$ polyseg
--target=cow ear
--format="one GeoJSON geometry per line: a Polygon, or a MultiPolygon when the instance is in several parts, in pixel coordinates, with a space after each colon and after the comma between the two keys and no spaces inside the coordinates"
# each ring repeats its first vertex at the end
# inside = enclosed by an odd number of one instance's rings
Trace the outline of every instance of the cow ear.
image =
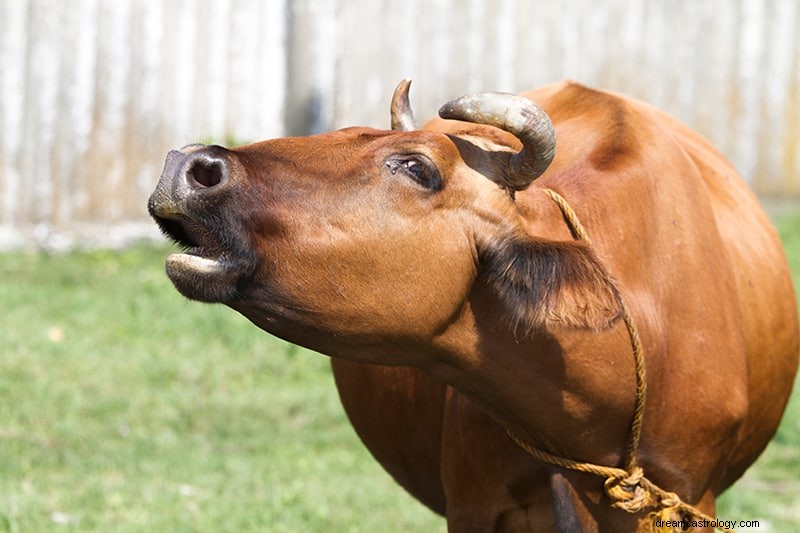
{"type": "Polygon", "coordinates": [[[538,331],[560,329],[579,329],[602,330],[610,328],[623,314],[618,291],[611,277],[585,242],[555,242],[519,237],[506,239],[494,244],[483,257],[483,272],[489,286],[499,298],[513,330],[528,333],[538,331]]]}

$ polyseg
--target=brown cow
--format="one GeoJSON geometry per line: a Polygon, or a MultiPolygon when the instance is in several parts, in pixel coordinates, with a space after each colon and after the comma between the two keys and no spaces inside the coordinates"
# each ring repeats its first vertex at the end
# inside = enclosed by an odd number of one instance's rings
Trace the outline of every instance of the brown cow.
{"type": "MultiPolygon", "coordinates": [[[[754,196],[729,164],[703,139],[663,113],[634,100],[566,82],[519,96],[500,94],[472,95],[447,104],[441,114],[461,121],[435,120],[420,132],[351,128],[311,137],[277,139],[232,149],[195,145],[171,152],[148,208],[163,230],[187,250],[167,258],[167,272],[177,289],[191,299],[228,304],[266,331],[333,357],[336,380],[348,415],[365,444],[398,482],[431,508],[446,515],[450,530],[634,531],[651,523],[646,509],[632,515],[611,506],[600,477],[539,463],[506,436],[506,428],[550,453],[608,466],[623,465],[634,403],[635,379],[630,340],[619,318],[621,294],[641,333],[649,378],[642,439],[635,457],[650,481],[712,515],[716,496],[735,481],[758,456],[774,433],[793,385],[800,336],[791,280],[778,238],[754,196]],[[545,188],[559,192],[579,215],[592,242],[578,242],[545,188]]],[[[414,122],[405,107],[405,83],[393,103],[393,126],[409,130],[414,122]]]]}

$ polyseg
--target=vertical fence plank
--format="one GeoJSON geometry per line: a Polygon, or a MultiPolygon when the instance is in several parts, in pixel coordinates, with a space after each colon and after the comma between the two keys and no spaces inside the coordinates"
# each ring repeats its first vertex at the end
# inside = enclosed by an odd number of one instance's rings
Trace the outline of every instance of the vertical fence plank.
{"type": "Polygon", "coordinates": [[[256,67],[257,71],[253,98],[258,107],[256,115],[258,119],[251,136],[248,140],[278,137],[284,135],[284,104],[286,100],[287,68],[285,47],[287,36],[286,26],[287,14],[287,0],[270,0],[260,3],[259,22],[254,30],[258,34],[256,67]]]}
{"type": "MultiPolygon", "coordinates": [[[[785,142],[792,137],[790,130],[797,127],[800,119],[797,115],[798,86],[794,83],[793,75],[797,72],[800,36],[800,27],[798,27],[798,15],[799,9],[797,3],[790,0],[782,0],[769,3],[766,20],[767,46],[764,68],[766,81],[761,101],[763,129],[764,133],[759,144],[766,160],[759,173],[761,180],[755,184],[762,191],[772,194],[777,194],[783,191],[792,192],[791,182],[785,177],[799,174],[789,161],[784,161],[784,154],[796,153],[800,140],[795,135],[794,144],[785,142]]],[[[794,193],[798,190],[795,184],[794,193]]]]}
{"type": "Polygon", "coordinates": [[[7,240],[11,240],[11,229],[16,222],[22,219],[19,203],[21,197],[22,175],[20,165],[20,156],[24,116],[25,82],[26,42],[28,7],[27,2],[0,2],[0,222],[4,228],[8,228],[4,233],[7,240]]]}
{"type": "Polygon", "coordinates": [[[96,59],[93,93],[94,108],[88,147],[79,178],[79,186],[86,190],[86,203],[80,206],[77,216],[79,220],[89,220],[95,217],[111,222],[120,219],[126,190],[125,184],[128,179],[126,172],[128,166],[124,154],[126,124],[129,117],[130,85],[130,57],[128,44],[130,37],[130,3],[112,4],[101,1],[98,6],[94,48],[96,59]]]}
{"type": "Polygon", "coordinates": [[[58,2],[30,3],[27,49],[29,54],[25,72],[26,92],[22,133],[21,169],[25,186],[20,189],[20,198],[23,209],[34,223],[46,222],[53,209],[53,170],[50,155],[53,149],[57,110],[58,77],[62,64],[59,60],[59,38],[58,2]]]}
{"type": "Polygon", "coordinates": [[[86,145],[86,137],[90,123],[91,109],[87,95],[92,88],[93,60],[94,24],[86,31],[79,31],[78,18],[85,15],[90,19],[94,11],[93,6],[85,1],[74,3],[68,10],[63,3],[58,5],[56,15],[59,21],[56,37],[59,50],[67,49],[73,51],[69,60],[59,59],[58,77],[56,85],[56,118],[53,127],[53,142],[49,154],[51,168],[50,175],[43,177],[52,183],[52,205],[49,211],[49,219],[58,224],[72,220],[74,201],[80,194],[74,181],[77,161],[86,145]]]}
{"type": "MultiPolygon", "coordinates": [[[[289,3],[288,20],[288,70],[286,110],[284,117],[287,132],[291,135],[300,135],[320,132],[330,128],[333,120],[333,97],[331,93],[336,82],[335,74],[337,42],[337,38],[345,39],[347,35],[339,36],[335,34],[336,26],[337,0],[294,0],[289,3]]],[[[363,42],[358,46],[366,46],[363,42]]]]}
{"type": "Polygon", "coordinates": [[[792,66],[790,70],[787,91],[787,101],[784,107],[787,124],[787,128],[782,141],[782,155],[780,168],[783,170],[780,190],[783,195],[791,194],[795,196],[800,196],[800,7],[790,0],[785,1],[794,8],[794,27],[790,46],[792,50],[792,66]]]}
{"type": "Polygon", "coordinates": [[[131,96],[128,100],[126,111],[128,117],[123,143],[123,151],[127,167],[125,180],[128,185],[124,212],[120,216],[124,218],[140,218],[143,208],[141,200],[149,191],[161,168],[161,162],[154,156],[162,151],[165,143],[171,139],[164,124],[169,121],[160,114],[159,100],[164,87],[163,80],[159,74],[163,59],[162,47],[164,10],[162,2],[134,2],[132,17],[130,21],[130,48],[128,52],[130,64],[129,85],[131,96]]]}

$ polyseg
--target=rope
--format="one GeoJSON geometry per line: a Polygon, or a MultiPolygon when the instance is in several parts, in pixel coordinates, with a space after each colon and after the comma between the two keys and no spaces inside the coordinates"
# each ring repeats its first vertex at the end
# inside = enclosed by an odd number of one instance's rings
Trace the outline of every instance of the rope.
{"type": "MultiPolygon", "coordinates": [[[[636,456],[641,437],[647,388],[646,383],[646,373],[643,347],[634,321],[616,285],[607,273],[607,280],[613,288],[623,313],[622,317],[630,339],[635,364],[636,382],[636,391],[634,408],[625,460],[625,468],[610,467],[583,462],[554,455],[534,447],[508,428],[507,432],[514,442],[533,457],[545,463],[605,478],[604,489],[613,506],[631,513],[637,513],[646,509],[655,508],[648,516],[655,531],[655,521],[677,512],[685,516],[690,516],[716,524],[717,529],[726,532],[733,532],[719,525],[718,521],[693,506],[683,502],[677,494],[663,490],[648,479],[637,463],[636,456]]],[[[550,189],[544,189],[545,193],[557,204],[565,219],[574,238],[591,244],[587,232],[578,219],[575,212],[561,195],[550,189]]]]}
{"type": "MultiPolygon", "coordinates": [[[[625,303],[613,279],[607,278],[608,283],[612,286],[623,313],[622,317],[630,339],[632,351],[634,357],[636,377],[636,392],[634,410],[626,457],[626,471],[632,471],[637,467],[636,460],[636,454],[641,436],[647,387],[646,372],[643,347],[635,324],[625,303]]],[[[578,219],[576,213],[561,195],[550,189],[543,190],[557,204],[566,220],[571,231],[578,240],[591,244],[588,234],[578,219]]]]}

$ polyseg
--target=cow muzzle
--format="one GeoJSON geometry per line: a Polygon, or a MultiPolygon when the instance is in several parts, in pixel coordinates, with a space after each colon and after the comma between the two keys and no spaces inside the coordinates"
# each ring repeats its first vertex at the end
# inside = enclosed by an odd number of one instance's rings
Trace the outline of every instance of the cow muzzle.
{"type": "Polygon", "coordinates": [[[208,200],[219,194],[229,180],[229,164],[222,147],[198,145],[190,145],[179,150],[173,150],[168,153],[162,173],[155,190],[148,200],[148,210],[153,217],[170,220],[179,218],[186,215],[189,208],[189,201],[206,196],[208,200]]]}
{"type": "Polygon", "coordinates": [[[172,240],[184,248],[184,252],[170,254],[166,261],[167,274],[181,293],[190,298],[204,301],[223,302],[236,292],[236,283],[248,269],[248,247],[243,245],[242,240],[235,230],[237,224],[229,222],[230,214],[228,206],[233,193],[232,176],[237,164],[226,149],[216,146],[192,145],[168,153],[160,180],[148,201],[148,211],[165,234],[172,240]]]}

